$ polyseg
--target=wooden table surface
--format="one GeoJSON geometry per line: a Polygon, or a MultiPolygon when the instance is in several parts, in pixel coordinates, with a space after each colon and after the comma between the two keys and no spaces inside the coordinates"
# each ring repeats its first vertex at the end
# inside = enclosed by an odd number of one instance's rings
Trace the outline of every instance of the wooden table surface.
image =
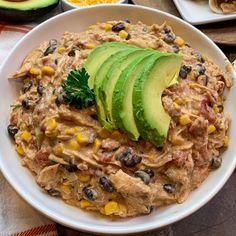
{"type": "MultiPolygon", "coordinates": [[[[134,235],[139,236],[208,236],[236,236],[236,171],[235,171],[220,192],[209,202],[199,210],[190,216],[178,222],[158,230],[137,234],[134,235]]],[[[236,25],[236,21],[231,21],[222,23],[214,24],[214,26],[210,25],[198,26],[199,29],[206,32],[215,38],[219,37],[221,44],[218,45],[227,56],[232,63],[236,58],[236,46],[222,44],[224,37],[229,37],[228,31],[226,32],[227,36],[224,35],[218,36],[217,31],[218,28],[233,27],[230,29],[235,30],[236,25]]],[[[164,1],[156,0],[133,0],[135,3],[160,9],[171,13],[178,16],[179,14],[172,1],[173,0],[162,0],[164,1]]],[[[58,224],[57,227],[59,236],[89,236],[95,234],[79,232],[58,224]]],[[[235,45],[236,41],[236,38],[230,39],[235,45]]]]}

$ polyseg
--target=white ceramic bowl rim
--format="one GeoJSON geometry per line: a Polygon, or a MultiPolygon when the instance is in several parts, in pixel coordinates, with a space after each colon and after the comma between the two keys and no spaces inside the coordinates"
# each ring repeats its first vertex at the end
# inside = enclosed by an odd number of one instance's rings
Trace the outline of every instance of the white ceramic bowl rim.
{"type": "MultiPolygon", "coordinates": [[[[31,205],[38,210],[52,219],[64,225],[77,229],[85,231],[107,234],[115,234],[134,233],[146,231],[150,230],[170,224],[179,220],[191,214],[209,201],[222,187],[228,179],[232,173],[236,165],[236,158],[232,159],[232,164],[222,176],[221,175],[220,181],[207,192],[206,193],[203,198],[188,208],[183,210],[177,214],[173,215],[169,215],[168,219],[164,219],[157,222],[155,221],[149,221],[144,224],[134,226],[131,224],[126,225],[126,227],[119,227],[111,225],[105,229],[103,226],[87,224],[80,222],[76,223],[71,221],[66,218],[63,218],[63,215],[59,215],[54,212],[54,209],[50,209],[41,205],[39,207],[32,196],[28,196],[27,192],[23,191],[22,188],[17,181],[17,179],[12,178],[11,174],[6,170],[3,157],[0,149],[0,165],[2,172],[6,178],[9,182],[20,195],[31,205]]],[[[57,19],[73,12],[77,12],[86,11],[93,8],[101,9],[105,7],[110,8],[116,7],[120,11],[125,8],[141,9],[146,10],[160,14],[166,16],[171,19],[179,23],[183,24],[194,31],[197,30],[192,26],[180,19],[167,13],[164,13],[160,11],[146,7],[141,6],[123,5],[115,5],[109,4],[107,5],[92,6],[86,8],[76,9],[69,12],[66,12],[56,16],[46,21],[32,30],[31,32],[22,38],[12,50],[11,54],[15,51],[22,42],[26,40],[29,36],[42,27],[50,21],[56,21],[57,19]]],[[[225,56],[215,44],[208,38],[202,33],[199,30],[198,32],[205,41],[212,44],[212,46],[223,59],[228,60],[225,56]]],[[[0,76],[8,59],[6,58],[2,65],[0,69],[0,76]]],[[[3,133],[6,134],[5,130],[3,133]]]]}

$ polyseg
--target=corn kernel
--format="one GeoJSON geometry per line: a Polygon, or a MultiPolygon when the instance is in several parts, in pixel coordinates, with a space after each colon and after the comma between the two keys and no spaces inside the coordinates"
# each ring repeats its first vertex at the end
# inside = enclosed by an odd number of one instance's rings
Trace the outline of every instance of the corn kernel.
{"type": "Polygon", "coordinates": [[[81,133],[77,134],[76,137],[77,141],[81,144],[87,144],[89,140],[88,141],[88,137],[87,137],[81,133]]]}
{"type": "Polygon", "coordinates": [[[185,43],[185,42],[181,37],[177,37],[174,42],[179,46],[182,47],[185,43]]]}
{"type": "Polygon", "coordinates": [[[184,143],[184,139],[182,139],[182,138],[175,135],[173,135],[171,141],[173,145],[182,145],[184,143]]]}
{"type": "Polygon", "coordinates": [[[119,35],[120,38],[125,39],[128,37],[128,33],[124,30],[121,30],[118,35],[119,35]]]}
{"type": "Polygon", "coordinates": [[[46,125],[45,125],[47,130],[50,131],[54,130],[55,128],[56,130],[57,124],[57,123],[55,119],[53,118],[51,118],[46,121],[46,125]]]}
{"type": "Polygon", "coordinates": [[[185,125],[189,124],[190,122],[191,124],[191,120],[187,114],[183,114],[185,115],[181,115],[179,118],[179,123],[184,126],[185,125]]]}
{"type": "Polygon", "coordinates": [[[208,126],[208,134],[210,134],[216,131],[216,127],[215,126],[211,124],[211,125],[208,126]]]}
{"type": "Polygon", "coordinates": [[[229,139],[230,138],[226,135],[224,139],[224,147],[228,147],[229,139]]]}
{"type": "Polygon", "coordinates": [[[88,27],[89,30],[93,30],[95,27],[96,26],[92,25],[88,27]]]}
{"type": "Polygon", "coordinates": [[[70,186],[63,184],[62,185],[61,183],[60,188],[64,193],[69,194],[71,193],[71,189],[70,186]]]}
{"type": "Polygon", "coordinates": [[[25,141],[28,142],[31,138],[32,137],[30,133],[31,132],[25,131],[21,134],[21,138],[25,141]]]}
{"type": "Polygon", "coordinates": [[[119,207],[118,203],[114,201],[111,201],[107,203],[104,207],[105,216],[106,215],[111,215],[117,212],[119,212],[119,207]]]}
{"type": "Polygon", "coordinates": [[[53,76],[55,72],[54,68],[53,68],[49,66],[43,66],[42,69],[43,74],[51,76],[52,74],[53,76]]]}
{"type": "Polygon", "coordinates": [[[18,145],[18,147],[17,145],[15,149],[16,151],[19,155],[23,156],[25,152],[24,151],[22,147],[23,146],[18,145]]]}
{"type": "Polygon", "coordinates": [[[110,31],[112,29],[112,25],[108,23],[106,23],[104,27],[105,31],[110,31]]]}
{"type": "Polygon", "coordinates": [[[68,128],[64,130],[64,134],[69,135],[75,135],[77,133],[82,131],[81,127],[80,127],[76,126],[78,127],[68,128]]]}
{"type": "Polygon", "coordinates": [[[175,103],[178,105],[183,105],[184,104],[184,100],[183,99],[178,97],[178,98],[175,99],[175,103]]]}
{"type": "Polygon", "coordinates": [[[20,129],[23,130],[25,130],[27,128],[27,124],[24,122],[23,121],[20,125],[20,129]]]}
{"type": "Polygon", "coordinates": [[[82,128],[77,126],[75,128],[74,126],[74,131],[77,132],[81,132],[82,130],[82,128]]]}
{"type": "Polygon", "coordinates": [[[100,213],[104,215],[105,215],[105,212],[104,207],[101,207],[100,209],[100,213]]]}
{"type": "Polygon", "coordinates": [[[124,204],[120,203],[118,204],[119,208],[119,211],[125,213],[126,215],[127,211],[127,206],[124,204]]]}
{"type": "Polygon", "coordinates": [[[92,49],[96,47],[96,45],[92,43],[88,43],[90,44],[86,44],[86,48],[88,49],[92,49]]]}
{"type": "Polygon", "coordinates": [[[64,145],[61,143],[60,143],[53,148],[53,152],[57,155],[58,155],[62,153],[63,153],[64,149],[64,145]]]}
{"type": "Polygon", "coordinates": [[[83,209],[88,207],[92,205],[91,202],[90,202],[87,200],[81,200],[80,203],[80,208],[82,208],[83,209]]]}
{"type": "Polygon", "coordinates": [[[220,111],[219,107],[217,105],[213,105],[213,109],[215,113],[219,113],[220,111]]]}
{"type": "Polygon", "coordinates": [[[32,67],[29,71],[30,74],[35,76],[40,75],[41,72],[40,69],[32,67]]]}
{"type": "Polygon", "coordinates": [[[63,54],[65,51],[65,47],[60,47],[57,49],[58,53],[63,54]]]}
{"type": "Polygon", "coordinates": [[[190,77],[192,81],[196,81],[196,77],[197,78],[195,74],[193,72],[190,76],[190,77]]]}
{"type": "Polygon", "coordinates": [[[90,181],[91,177],[91,175],[85,174],[82,173],[78,171],[76,174],[80,182],[81,182],[85,183],[90,181]]]}
{"type": "Polygon", "coordinates": [[[95,153],[98,151],[101,145],[101,141],[100,140],[96,138],[94,142],[93,151],[95,153]]]}
{"type": "Polygon", "coordinates": [[[206,54],[202,54],[202,58],[206,61],[208,60],[208,56],[206,54]]]}
{"type": "Polygon", "coordinates": [[[80,146],[76,140],[70,140],[69,143],[69,148],[73,150],[77,150],[81,147],[80,146]]]}
{"type": "Polygon", "coordinates": [[[73,128],[68,128],[64,130],[64,134],[69,135],[74,135],[75,133],[75,129],[73,128]]]}

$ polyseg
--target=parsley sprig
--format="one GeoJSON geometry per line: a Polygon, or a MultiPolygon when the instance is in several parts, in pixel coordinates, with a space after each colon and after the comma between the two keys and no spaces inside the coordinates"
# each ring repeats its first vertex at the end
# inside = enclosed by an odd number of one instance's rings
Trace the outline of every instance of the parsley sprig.
{"type": "Polygon", "coordinates": [[[62,88],[64,89],[64,93],[63,97],[65,102],[70,105],[74,106],[79,109],[84,108],[85,108],[94,104],[95,100],[94,91],[89,88],[88,83],[89,76],[85,68],[80,69],[82,70],[74,70],[70,72],[66,81],[62,84],[62,88]]]}

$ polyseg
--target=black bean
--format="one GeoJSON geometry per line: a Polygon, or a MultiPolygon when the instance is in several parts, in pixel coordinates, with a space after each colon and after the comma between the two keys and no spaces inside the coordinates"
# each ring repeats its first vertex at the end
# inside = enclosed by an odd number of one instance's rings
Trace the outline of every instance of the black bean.
{"type": "Polygon", "coordinates": [[[179,46],[177,45],[173,45],[172,48],[174,53],[178,53],[180,50],[179,46]]]}
{"type": "Polygon", "coordinates": [[[32,87],[33,83],[31,80],[29,81],[23,85],[22,91],[25,93],[32,87]]]}
{"type": "Polygon", "coordinates": [[[124,19],[123,21],[127,23],[131,23],[132,22],[128,19],[124,19]]]}
{"type": "Polygon", "coordinates": [[[120,154],[118,158],[118,159],[124,166],[129,167],[133,167],[140,163],[142,159],[140,156],[136,155],[131,152],[131,149],[127,149],[127,150],[120,154]]]}
{"type": "Polygon", "coordinates": [[[129,32],[126,38],[126,40],[129,40],[131,38],[131,34],[129,32]]]}
{"type": "Polygon", "coordinates": [[[171,184],[168,183],[163,185],[163,189],[168,193],[170,194],[174,192],[175,191],[175,187],[171,184]]]}
{"type": "Polygon", "coordinates": [[[22,107],[26,109],[29,109],[29,99],[26,97],[25,97],[22,102],[22,107]]]}
{"type": "Polygon", "coordinates": [[[149,214],[154,210],[154,206],[146,206],[146,207],[148,211],[147,215],[148,214],[149,214]]]}
{"type": "Polygon", "coordinates": [[[145,184],[149,184],[150,182],[150,178],[149,174],[141,170],[137,171],[134,173],[134,176],[141,179],[145,184]]]}
{"type": "Polygon", "coordinates": [[[97,195],[95,191],[90,187],[86,186],[88,187],[84,187],[82,191],[85,199],[93,201],[95,200],[97,195]]]}
{"type": "Polygon", "coordinates": [[[162,151],[164,146],[163,144],[157,147],[155,148],[159,151],[162,151]]]}
{"type": "Polygon", "coordinates": [[[169,27],[165,25],[163,29],[164,33],[169,34],[171,31],[170,27],[169,27]]]}
{"type": "Polygon", "coordinates": [[[125,25],[121,22],[118,23],[112,26],[112,31],[114,32],[118,32],[125,29],[125,25]]]}
{"type": "Polygon", "coordinates": [[[211,164],[211,168],[214,169],[216,169],[220,167],[222,163],[222,158],[218,157],[214,157],[212,160],[211,164]]]}
{"type": "Polygon", "coordinates": [[[47,192],[52,196],[60,196],[61,195],[60,191],[57,190],[52,188],[53,189],[49,189],[47,192]]]}
{"type": "Polygon", "coordinates": [[[107,192],[112,193],[114,190],[114,188],[111,182],[106,176],[102,176],[99,180],[99,183],[103,190],[105,190],[107,192]]]}
{"type": "Polygon", "coordinates": [[[144,26],[142,29],[143,32],[148,32],[148,30],[147,26],[144,26]]]}
{"type": "Polygon", "coordinates": [[[195,55],[198,61],[202,63],[206,62],[205,61],[202,55],[203,54],[201,54],[198,52],[196,52],[195,55]]]}
{"type": "Polygon", "coordinates": [[[71,163],[68,165],[64,165],[64,168],[69,172],[76,172],[78,169],[76,165],[71,163]]]}
{"type": "Polygon", "coordinates": [[[63,93],[59,93],[57,96],[56,101],[55,101],[57,105],[58,106],[63,103],[64,99],[63,98],[63,93]]]}
{"type": "Polygon", "coordinates": [[[187,77],[187,71],[182,68],[181,67],[179,74],[179,75],[182,79],[186,79],[187,77]]]}
{"type": "Polygon", "coordinates": [[[179,75],[182,79],[186,79],[188,74],[191,72],[192,68],[193,67],[189,66],[183,65],[180,69],[179,75]]]}
{"type": "Polygon", "coordinates": [[[196,68],[199,74],[200,75],[204,75],[206,70],[206,68],[201,64],[197,64],[197,67],[196,68]]]}
{"type": "Polygon", "coordinates": [[[42,96],[43,94],[44,87],[40,84],[37,86],[37,90],[38,94],[42,96]]]}
{"type": "Polygon", "coordinates": [[[56,49],[57,47],[57,40],[53,39],[52,38],[49,42],[49,46],[47,48],[44,53],[44,56],[46,56],[53,53],[56,49]]]}
{"type": "Polygon", "coordinates": [[[73,57],[75,57],[75,50],[73,49],[69,51],[68,56],[73,57]]]}
{"type": "Polygon", "coordinates": [[[173,43],[176,37],[174,36],[176,35],[170,34],[166,34],[164,37],[164,41],[167,43],[173,43]]]}
{"type": "Polygon", "coordinates": [[[150,177],[150,178],[154,177],[154,171],[151,169],[147,168],[142,171],[146,172],[150,177]]]}
{"type": "Polygon", "coordinates": [[[18,132],[18,128],[16,126],[12,125],[8,125],[7,130],[8,130],[8,134],[14,139],[17,132],[18,132]]]}
{"type": "Polygon", "coordinates": [[[58,65],[58,59],[55,59],[54,61],[55,65],[58,65]]]}

